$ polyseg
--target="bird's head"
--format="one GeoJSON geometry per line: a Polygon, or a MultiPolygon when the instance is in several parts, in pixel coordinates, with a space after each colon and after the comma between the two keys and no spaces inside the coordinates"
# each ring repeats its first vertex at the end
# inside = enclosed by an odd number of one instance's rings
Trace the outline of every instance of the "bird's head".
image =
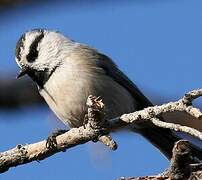
{"type": "Polygon", "coordinates": [[[18,41],[16,47],[15,58],[18,65],[21,69],[20,74],[19,72],[18,78],[28,74],[39,86],[43,87],[44,84],[55,70],[62,62],[62,60],[72,48],[74,42],[57,32],[43,29],[34,29],[23,34],[18,41]]]}

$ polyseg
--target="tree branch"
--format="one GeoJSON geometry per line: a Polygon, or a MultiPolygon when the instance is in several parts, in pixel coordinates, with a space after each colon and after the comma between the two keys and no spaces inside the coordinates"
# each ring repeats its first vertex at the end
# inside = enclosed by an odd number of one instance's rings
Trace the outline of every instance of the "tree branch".
{"type": "Polygon", "coordinates": [[[189,144],[190,145],[188,141],[184,140],[177,141],[173,149],[173,156],[171,160],[170,168],[164,172],[160,174],[151,176],[139,177],[131,177],[127,178],[123,177],[117,180],[201,180],[202,178],[202,166],[199,162],[199,164],[190,164],[192,158],[190,146],[189,148],[189,144]]]}
{"type": "MultiPolygon", "coordinates": [[[[168,112],[172,112],[176,111],[185,112],[196,118],[200,119],[202,116],[200,110],[191,106],[193,100],[198,97],[202,95],[202,89],[198,89],[186,94],[183,98],[178,101],[169,103],[159,106],[149,107],[139,111],[133,113],[121,115],[123,116],[107,121],[106,120],[103,113],[104,105],[101,99],[90,95],[87,101],[88,109],[88,114],[87,114],[84,126],[77,128],[73,128],[67,132],[63,134],[56,137],[57,146],[53,148],[47,148],[46,144],[46,140],[37,143],[25,145],[17,145],[16,147],[5,152],[0,153],[0,173],[7,171],[11,167],[17,166],[23,164],[36,160],[42,160],[58,152],[64,151],[69,148],[73,147],[77,145],[85,143],[89,141],[100,141],[112,149],[116,149],[117,145],[115,141],[109,136],[109,132],[113,130],[129,124],[137,123],[141,123],[147,121],[151,121],[155,125],[159,127],[168,128],[177,131],[181,131],[191,135],[198,138],[202,141],[202,133],[192,128],[171,123],[167,123],[159,120],[158,117],[168,112]]],[[[202,167],[200,166],[194,166],[197,167],[202,167]]]]}
{"type": "Polygon", "coordinates": [[[95,141],[99,140],[100,141],[110,148],[114,150],[117,148],[116,142],[108,135],[105,136],[108,132],[104,126],[105,122],[103,116],[103,112],[104,105],[101,99],[90,95],[87,101],[88,109],[88,122],[84,126],[77,128],[73,128],[67,132],[63,134],[56,137],[57,144],[55,147],[49,148],[47,146],[47,141],[45,140],[37,143],[26,145],[18,145],[14,148],[4,152],[0,153],[0,173],[7,171],[11,167],[17,166],[19,165],[28,163],[32,161],[37,161],[42,160],[58,152],[64,151],[69,148],[73,147],[77,145],[85,143],[89,141],[95,141]]]}
{"type": "Polygon", "coordinates": [[[139,111],[137,111],[133,113],[125,114],[118,118],[113,119],[114,121],[115,122],[111,122],[114,127],[116,123],[117,125],[115,126],[120,126],[117,124],[125,122],[126,124],[137,123],[141,123],[145,121],[150,121],[155,125],[162,128],[165,128],[186,133],[199,139],[202,140],[202,133],[199,131],[193,128],[172,123],[165,122],[158,119],[158,117],[159,117],[166,113],[169,113],[177,111],[180,112],[185,112],[195,118],[199,120],[201,120],[202,116],[202,112],[198,109],[192,106],[192,101],[197,98],[201,96],[202,96],[202,89],[197,89],[199,90],[194,90],[188,93],[181,99],[175,102],[172,102],[158,106],[149,107],[139,111]],[[122,122],[119,121],[124,121],[122,122]]]}

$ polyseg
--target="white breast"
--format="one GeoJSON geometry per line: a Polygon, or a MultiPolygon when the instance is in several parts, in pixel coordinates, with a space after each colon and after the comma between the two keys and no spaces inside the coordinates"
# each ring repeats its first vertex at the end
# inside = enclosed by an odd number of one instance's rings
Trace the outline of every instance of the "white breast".
{"type": "Polygon", "coordinates": [[[84,116],[86,113],[86,100],[89,95],[101,96],[105,104],[106,114],[106,118],[113,118],[125,113],[131,112],[135,110],[134,101],[130,93],[112,79],[105,74],[104,74],[102,70],[93,68],[92,66],[88,64],[81,63],[78,60],[77,63],[66,63],[57,68],[50,78],[46,83],[44,87],[40,92],[40,93],[44,98],[49,106],[59,118],[61,120],[66,124],[68,124],[72,127],[77,127],[82,125],[84,116]]]}

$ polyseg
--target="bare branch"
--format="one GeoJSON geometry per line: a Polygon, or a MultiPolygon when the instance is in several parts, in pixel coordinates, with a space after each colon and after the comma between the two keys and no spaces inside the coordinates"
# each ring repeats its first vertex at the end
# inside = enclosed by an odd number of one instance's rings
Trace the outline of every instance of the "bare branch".
{"type": "Polygon", "coordinates": [[[193,100],[194,100],[199,97],[202,96],[202,89],[198,89],[194,90],[190,92],[185,94],[185,95],[182,99],[183,103],[189,105],[191,105],[193,100]]]}
{"type": "Polygon", "coordinates": [[[103,112],[104,105],[101,99],[93,96],[89,96],[87,100],[88,110],[88,116],[89,120],[86,125],[78,128],[73,128],[67,132],[63,134],[56,137],[57,146],[48,149],[46,140],[37,143],[26,145],[18,145],[14,148],[5,152],[0,153],[0,173],[7,171],[11,167],[37,160],[37,161],[42,160],[56,153],[75,146],[81,144],[85,143],[92,140],[100,141],[113,150],[117,148],[116,142],[108,135],[104,136],[107,132],[104,127],[105,122],[103,112]]]}
{"type": "Polygon", "coordinates": [[[146,121],[150,121],[155,125],[159,127],[168,128],[177,131],[181,131],[191,135],[198,138],[202,141],[202,133],[192,128],[175,124],[163,122],[157,118],[165,113],[177,111],[184,112],[188,113],[194,117],[200,119],[202,114],[199,110],[190,105],[194,99],[202,95],[202,90],[200,89],[186,94],[187,95],[180,100],[175,102],[171,102],[160,106],[149,107],[139,111],[133,113],[122,115],[121,117],[106,121],[103,113],[104,105],[102,101],[99,97],[90,96],[87,101],[88,109],[88,113],[86,118],[88,122],[83,126],[78,128],[74,128],[63,134],[56,137],[57,145],[55,148],[46,148],[46,140],[37,143],[26,145],[19,145],[15,148],[12,149],[5,152],[0,153],[0,172],[4,172],[10,168],[18,165],[23,164],[36,160],[41,160],[46,158],[56,153],[75,146],[81,144],[85,143],[89,141],[100,141],[106,145],[113,150],[117,148],[116,142],[109,136],[109,132],[126,125],[134,123],[141,123],[146,121]]]}
{"type": "Polygon", "coordinates": [[[6,171],[11,167],[37,160],[37,161],[42,160],[56,153],[75,146],[81,144],[82,144],[97,138],[99,134],[98,133],[97,131],[90,128],[78,127],[80,128],[73,128],[66,133],[65,133],[61,135],[57,136],[56,141],[57,139],[57,147],[53,149],[54,148],[48,149],[46,146],[46,140],[37,143],[25,145],[17,145],[16,147],[5,152],[0,153],[0,171],[1,173],[6,171]]]}
{"type": "Polygon", "coordinates": [[[164,122],[159,120],[160,119],[154,118],[152,118],[150,119],[153,124],[159,127],[170,129],[176,131],[178,131],[186,133],[201,140],[202,140],[202,133],[199,131],[195,129],[185,126],[184,126],[177,124],[164,122]]]}
{"type": "Polygon", "coordinates": [[[106,135],[102,136],[101,135],[98,139],[98,140],[107,146],[112,150],[116,150],[118,147],[117,143],[110,137],[112,136],[106,135]]]}
{"type": "Polygon", "coordinates": [[[202,112],[198,109],[190,105],[194,99],[199,98],[202,94],[202,89],[198,89],[190,92],[186,94],[183,98],[175,102],[171,102],[160,106],[149,107],[144,109],[143,110],[128,114],[125,114],[118,118],[114,119],[113,126],[115,122],[116,123],[119,124],[122,122],[119,121],[123,121],[128,124],[133,123],[137,123],[145,121],[150,121],[155,125],[162,128],[167,128],[172,130],[177,131],[183,132],[202,140],[202,133],[199,131],[193,128],[177,124],[160,121],[158,118],[159,117],[166,113],[171,112],[177,111],[180,112],[185,112],[192,116],[193,117],[200,120],[202,116],[202,112]]]}
{"type": "Polygon", "coordinates": [[[190,146],[189,148],[189,144],[190,145],[188,141],[184,140],[177,141],[173,149],[173,156],[171,161],[170,168],[164,172],[160,174],[151,176],[139,177],[131,177],[127,178],[123,177],[118,179],[119,180],[198,180],[202,179],[202,167],[200,163],[194,165],[190,164],[192,158],[190,146]]]}
{"type": "Polygon", "coordinates": [[[174,179],[185,180],[189,178],[191,174],[191,169],[190,165],[191,161],[191,150],[189,146],[189,142],[185,140],[181,140],[176,143],[173,149],[173,156],[171,160],[171,164],[169,174],[170,179],[174,179]]]}

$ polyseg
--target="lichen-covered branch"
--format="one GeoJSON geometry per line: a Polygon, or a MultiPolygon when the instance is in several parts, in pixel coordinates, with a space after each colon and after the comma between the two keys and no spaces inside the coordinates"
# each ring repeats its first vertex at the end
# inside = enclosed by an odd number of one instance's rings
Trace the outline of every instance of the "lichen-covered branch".
{"type": "MultiPolygon", "coordinates": [[[[82,127],[74,128],[63,134],[56,137],[57,145],[53,148],[48,148],[46,140],[37,143],[25,145],[18,145],[16,147],[5,152],[0,153],[0,172],[5,172],[11,167],[17,166],[23,164],[36,160],[41,160],[46,158],[58,152],[64,151],[69,148],[85,143],[89,141],[99,141],[103,143],[110,148],[114,150],[118,147],[116,143],[109,134],[112,131],[123,126],[135,123],[141,123],[147,121],[151,122],[158,127],[167,128],[177,131],[181,131],[191,135],[198,138],[202,141],[202,133],[192,128],[183,126],[177,124],[169,123],[164,122],[159,120],[158,117],[163,115],[164,113],[178,111],[185,112],[198,119],[202,118],[202,114],[200,110],[192,106],[192,101],[196,98],[202,95],[202,89],[199,89],[186,94],[183,98],[178,101],[169,103],[159,106],[149,107],[139,111],[132,113],[123,115],[120,117],[110,120],[106,121],[103,113],[104,105],[100,97],[89,96],[87,101],[88,109],[88,113],[85,119],[85,123],[82,127]]],[[[195,169],[202,167],[199,165],[194,165],[195,169]]],[[[193,168],[190,169],[193,171],[193,168]]]]}

